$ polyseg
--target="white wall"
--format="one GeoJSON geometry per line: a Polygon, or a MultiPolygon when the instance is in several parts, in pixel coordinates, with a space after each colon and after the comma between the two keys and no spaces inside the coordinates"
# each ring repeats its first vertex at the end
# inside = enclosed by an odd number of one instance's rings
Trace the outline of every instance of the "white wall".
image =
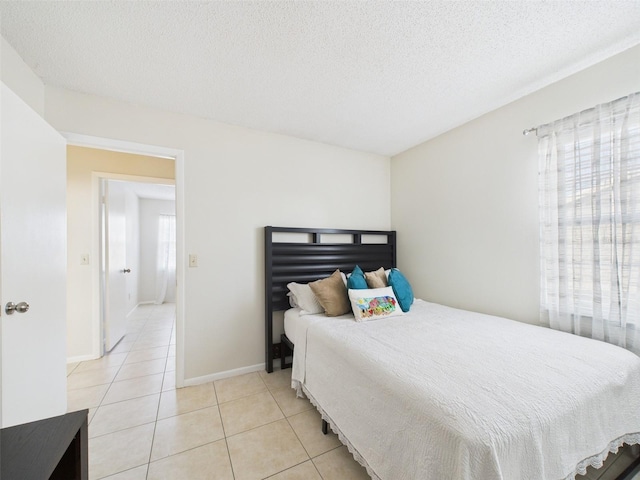
{"type": "Polygon", "coordinates": [[[390,228],[390,161],[388,157],[358,152],[309,141],[232,126],[190,116],[168,113],[47,86],[45,110],[47,120],[58,130],[185,150],[184,197],[186,252],[198,254],[199,267],[187,269],[184,288],[186,292],[184,325],[185,380],[193,379],[244,367],[260,365],[264,360],[263,229],[264,225],[383,229],[390,228]]]}
{"type": "Polygon", "coordinates": [[[640,45],[633,48],[394,157],[391,162],[392,204],[392,227],[398,230],[398,264],[408,275],[418,296],[431,301],[535,323],[538,319],[539,290],[537,141],[534,135],[522,136],[523,129],[549,122],[640,90],[640,45]]]}
{"type": "Polygon", "coordinates": [[[42,81],[26,64],[13,48],[4,38],[0,36],[0,77],[5,84],[42,117],[44,117],[44,85],[42,81]]]}
{"type": "MultiPolygon", "coordinates": [[[[144,199],[140,199],[140,241],[139,245],[140,251],[140,263],[139,294],[140,302],[155,302],[156,282],[156,270],[158,235],[158,220],[160,215],[175,215],[175,202],[166,200],[144,199]]],[[[172,284],[170,281],[167,291],[165,302],[175,302],[175,277],[172,284]]]]}

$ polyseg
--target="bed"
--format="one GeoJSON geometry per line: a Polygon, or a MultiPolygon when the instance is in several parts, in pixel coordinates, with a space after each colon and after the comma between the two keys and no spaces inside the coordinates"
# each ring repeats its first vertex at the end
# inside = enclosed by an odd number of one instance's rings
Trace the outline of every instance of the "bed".
{"type": "MultiPolygon", "coordinates": [[[[640,444],[640,359],[628,351],[605,343],[492,316],[458,310],[417,300],[405,316],[355,323],[350,315],[328,318],[322,315],[301,316],[287,306],[286,285],[289,281],[309,281],[329,275],[336,267],[348,273],[358,263],[370,269],[395,267],[395,232],[326,231],[353,237],[351,244],[329,244],[321,241],[325,231],[315,229],[276,229],[286,234],[294,230],[309,240],[301,245],[276,241],[273,235],[275,227],[265,227],[266,273],[271,279],[266,315],[273,314],[274,305],[287,311],[284,324],[296,325],[287,341],[295,347],[291,385],[305,394],[373,479],[530,480],[572,479],[591,465],[599,467],[609,452],[615,452],[623,443],[640,444]],[[388,239],[386,244],[375,243],[378,251],[371,260],[369,246],[362,239],[377,234],[388,239]],[[332,250],[330,262],[313,253],[316,246],[320,252],[332,250]]],[[[273,331],[266,331],[267,347],[273,340],[273,331]]]]}

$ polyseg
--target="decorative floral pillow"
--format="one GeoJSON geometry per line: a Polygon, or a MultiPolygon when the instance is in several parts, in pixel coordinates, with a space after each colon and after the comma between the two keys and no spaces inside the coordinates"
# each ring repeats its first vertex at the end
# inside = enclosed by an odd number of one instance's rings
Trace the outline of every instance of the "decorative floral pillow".
{"type": "Polygon", "coordinates": [[[396,316],[403,315],[402,311],[391,287],[371,289],[350,289],[348,293],[351,305],[354,315],[356,321],[365,321],[396,316]]]}

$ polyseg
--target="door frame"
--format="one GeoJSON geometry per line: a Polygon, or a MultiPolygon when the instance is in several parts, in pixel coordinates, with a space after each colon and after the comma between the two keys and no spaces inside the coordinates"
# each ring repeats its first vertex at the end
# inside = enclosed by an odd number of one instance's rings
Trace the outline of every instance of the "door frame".
{"type": "MultiPolygon", "coordinates": [[[[185,155],[183,150],[87,135],[70,132],[60,132],[66,139],[68,145],[79,146],[128,153],[173,159],[175,161],[176,219],[176,387],[184,387],[184,325],[186,265],[184,215],[184,173],[185,155]]],[[[170,179],[164,179],[100,172],[92,172],[92,207],[94,214],[92,218],[92,248],[91,257],[95,259],[99,258],[100,229],[98,213],[100,208],[99,202],[100,178],[117,179],[131,181],[145,181],[149,183],[160,183],[171,184],[170,179]]],[[[94,339],[94,343],[92,349],[97,358],[101,354],[102,346],[100,303],[100,265],[95,260],[91,263],[92,273],[92,325],[99,333],[94,339]]]]}

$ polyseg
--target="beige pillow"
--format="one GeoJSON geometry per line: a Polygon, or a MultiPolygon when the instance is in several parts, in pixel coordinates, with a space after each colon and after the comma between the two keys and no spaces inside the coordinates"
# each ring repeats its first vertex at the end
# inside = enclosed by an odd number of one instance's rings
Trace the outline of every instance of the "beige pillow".
{"type": "Polygon", "coordinates": [[[388,287],[387,279],[385,273],[384,268],[380,267],[378,270],[364,273],[365,277],[368,286],[371,289],[388,287]]]}
{"type": "Polygon", "coordinates": [[[309,285],[316,297],[328,316],[337,316],[342,315],[351,311],[351,307],[346,286],[344,284],[340,270],[336,270],[330,277],[309,283],[309,285]]]}

